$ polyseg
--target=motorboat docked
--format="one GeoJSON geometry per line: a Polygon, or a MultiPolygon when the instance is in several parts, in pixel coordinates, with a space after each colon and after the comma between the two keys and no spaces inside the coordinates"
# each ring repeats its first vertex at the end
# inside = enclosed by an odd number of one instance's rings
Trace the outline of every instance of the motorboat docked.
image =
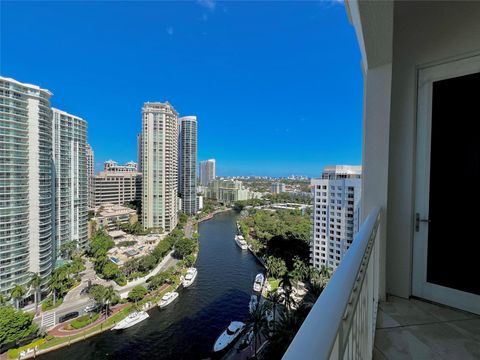
{"type": "Polygon", "coordinates": [[[197,276],[198,271],[197,270],[196,268],[189,268],[188,267],[187,272],[182,281],[182,284],[184,288],[188,287],[193,283],[197,276]]]}
{"type": "Polygon", "coordinates": [[[253,290],[257,292],[259,292],[262,290],[263,284],[265,280],[265,278],[263,274],[262,273],[258,273],[255,278],[254,284],[253,286],[253,290]]]}
{"type": "Polygon", "coordinates": [[[165,307],[171,303],[177,298],[179,294],[176,292],[167,292],[158,303],[158,305],[160,308],[164,308],[165,307]]]}
{"type": "Polygon", "coordinates": [[[139,311],[137,312],[133,312],[126,317],[113,327],[112,330],[119,330],[128,328],[133,326],[149,318],[149,314],[144,311],[139,311]]]}
{"type": "Polygon", "coordinates": [[[249,309],[250,313],[253,313],[256,308],[258,304],[258,299],[257,295],[251,295],[251,298],[249,304],[249,309]]]}
{"type": "Polygon", "coordinates": [[[220,336],[219,336],[215,342],[213,349],[214,352],[218,352],[223,350],[229,346],[242,332],[246,325],[242,322],[236,321],[232,321],[229,325],[226,330],[224,330],[220,336]]]}
{"type": "Polygon", "coordinates": [[[235,241],[239,247],[243,250],[247,250],[248,248],[248,247],[247,243],[242,235],[236,235],[235,237],[235,241]]]}

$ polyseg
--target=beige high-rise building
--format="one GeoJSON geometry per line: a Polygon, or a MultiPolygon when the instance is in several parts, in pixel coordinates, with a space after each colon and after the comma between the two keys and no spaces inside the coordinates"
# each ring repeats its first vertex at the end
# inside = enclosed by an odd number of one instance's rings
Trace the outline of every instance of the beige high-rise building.
{"type": "Polygon", "coordinates": [[[94,178],[94,206],[97,207],[107,203],[121,205],[133,201],[141,201],[142,183],[142,175],[137,170],[137,164],[134,162],[129,162],[124,165],[118,165],[114,160],[109,160],[104,163],[104,171],[98,173],[94,178]]]}
{"type": "Polygon", "coordinates": [[[143,181],[142,204],[142,222],[145,228],[161,228],[167,231],[173,230],[177,224],[178,171],[178,114],[170,103],[146,102],[142,110],[142,152],[142,167],[143,181]]]}

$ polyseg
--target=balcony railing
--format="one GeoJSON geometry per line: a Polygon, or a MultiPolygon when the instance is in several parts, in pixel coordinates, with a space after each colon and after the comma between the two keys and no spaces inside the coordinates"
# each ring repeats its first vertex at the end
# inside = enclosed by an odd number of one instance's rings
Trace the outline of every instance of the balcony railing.
{"type": "Polygon", "coordinates": [[[371,359],[372,357],[379,290],[378,284],[379,272],[379,244],[377,233],[380,222],[380,209],[374,208],[361,227],[348,251],[333,275],[327,286],[315,304],[284,355],[283,359],[288,360],[300,359],[304,360],[355,359],[371,359]]]}

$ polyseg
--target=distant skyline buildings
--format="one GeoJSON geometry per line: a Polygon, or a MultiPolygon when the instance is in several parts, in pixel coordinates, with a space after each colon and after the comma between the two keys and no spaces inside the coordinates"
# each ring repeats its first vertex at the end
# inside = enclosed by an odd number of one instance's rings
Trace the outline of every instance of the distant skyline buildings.
{"type": "Polygon", "coordinates": [[[200,162],[199,173],[199,182],[201,186],[208,186],[210,181],[216,178],[216,160],[214,159],[209,159],[200,162]]]}
{"type": "Polygon", "coordinates": [[[196,187],[197,188],[197,116],[184,116],[179,119],[179,193],[181,197],[182,211],[187,214],[192,215],[196,214],[198,208],[196,187]]]}

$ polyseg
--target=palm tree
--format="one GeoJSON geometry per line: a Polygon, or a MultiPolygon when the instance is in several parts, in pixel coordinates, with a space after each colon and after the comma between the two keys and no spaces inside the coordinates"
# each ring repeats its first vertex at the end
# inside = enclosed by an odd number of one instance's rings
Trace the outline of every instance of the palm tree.
{"type": "Polygon", "coordinates": [[[110,303],[114,300],[116,296],[116,292],[114,290],[112,285],[105,287],[103,295],[103,300],[105,304],[106,308],[105,318],[109,317],[108,316],[110,303]]]}
{"type": "Polygon", "coordinates": [[[38,308],[38,297],[40,290],[42,279],[38,273],[36,273],[32,272],[31,274],[30,272],[30,279],[28,283],[28,285],[34,292],[35,310],[35,314],[37,312],[38,308]]]}
{"type": "Polygon", "coordinates": [[[277,291],[275,291],[270,293],[268,299],[270,302],[272,307],[273,315],[273,330],[275,333],[276,322],[276,318],[277,308],[283,301],[284,295],[281,294],[277,291]]]}
{"type": "Polygon", "coordinates": [[[24,286],[16,284],[10,291],[11,297],[15,302],[16,309],[19,310],[19,303],[21,299],[22,299],[26,292],[26,290],[24,286]]]}
{"type": "Polygon", "coordinates": [[[268,358],[281,358],[289,345],[295,336],[302,323],[303,323],[304,317],[300,315],[297,311],[291,311],[281,314],[279,321],[273,336],[270,341],[269,351],[268,358]]]}
{"type": "Polygon", "coordinates": [[[293,289],[292,282],[293,278],[291,272],[286,272],[282,277],[279,284],[283,289],[284,291],[284,299],[287,310],[291,310],[293,305],[295,305],[295,301],[293,298],[293,289]]]}
{"type": "Polygon", "coordinates": [[[268,305],[265,303],[256,306],[254,310],[250,313],[246,323],[246,327],[253,332],[254,336],[254,356],[256,359],[257,353],[257,349],[258,337],[267,329],[266,310],[268,309],[268,305]]]}
{"type": "Polygon", "coordinates": [[[307,293],[304,297],[303,300],[303,306],[307,308],[307,309],[311,309],[323,291],[324,290],[324,286],[323,284],[318,282],[314,282],[309,284],[307,293]]]}
{"type": "Polygon", "coordinates": [[[62,294],[65,289],[65,283],[68,277],[68,273],[66,272],[64,268],[58,268],[53,272],[49,282],[49,286],[53,293],[53,305],[55,306],[56,302],[56,298],[58,294],[62,294]]]}
{"type": "Polygon", "coordinates": [[[71,240],[61,245],[60,250],[60,251],[62,255],[65,259],[71,260],[73,255],[77,249],[78,248],[78,244],[77,241],[73,240],[71,240]]]}

